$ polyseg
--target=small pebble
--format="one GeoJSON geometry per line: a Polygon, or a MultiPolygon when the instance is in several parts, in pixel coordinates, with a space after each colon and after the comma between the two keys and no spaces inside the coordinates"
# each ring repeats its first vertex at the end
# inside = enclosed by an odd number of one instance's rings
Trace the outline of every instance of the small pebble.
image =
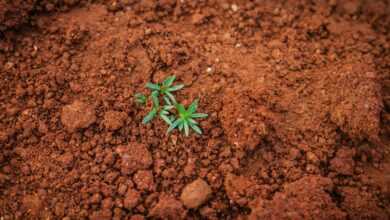
{"type": "Polygon", "coordinates": [[[198,179],[185,186],[183,190],[180,198],[184,205],[189,208],[197,208],[209,199],[210,196],[212,192],[211,188],[208,184],[208,183],[201,179],[198,179]]]}
{"type": "Polygon", "coordinates": [[[232,4],[231,7],[231,8],[233,12],[237,12],[239,8],[238,7],[236,4],[232,4]]]}

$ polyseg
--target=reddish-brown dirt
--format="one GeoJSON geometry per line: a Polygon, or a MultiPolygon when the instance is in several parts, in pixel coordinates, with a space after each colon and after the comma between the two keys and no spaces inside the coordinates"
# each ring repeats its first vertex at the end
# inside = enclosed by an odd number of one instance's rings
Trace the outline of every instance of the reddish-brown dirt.
{"type": "Polygon", "coordinates": [[[390,211],[390,1],[339,0],[319,1],[297,0],[278,1],[184,0],[127,0],[95,1],[71,0],[56,1],[46,0],[14,1],[0,0],[0,219],[140,219],[389,219],[390,211]],[[136,92],[146,92],[145,83],[160,81],[171,74],[187,86],[177,93],[177,99],[187,104],[200,97],[199,111],[210,115],[200,123],[204,134],[186,137],[176,131],[166,135],[167,126],[159,119],[145,126],[141,122],[147,110],[136,104],[133,97],[136,92]]]}

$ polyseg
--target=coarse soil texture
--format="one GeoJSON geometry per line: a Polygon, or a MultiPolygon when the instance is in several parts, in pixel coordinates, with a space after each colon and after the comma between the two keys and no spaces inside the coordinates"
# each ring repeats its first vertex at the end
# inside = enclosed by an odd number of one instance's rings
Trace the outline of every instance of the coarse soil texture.
{"type": "Polygon", "coordinates": [[[0,0],[0,219],[90,219],[94,220],[191,219],[370,219],[388,220],[390,212],[390,2],[386,0],[328,0],[277,0],[273,1],[257,0],[113,0],[109,1],[57,0],[0,0]],[[193,134],[187,137],[176,131],[166,135],[167,125],[158,119],[144,126],[141,122],[149,109],[138,105],[133,98],[137,92],[147,92],[146,82],[159,82],[172,74],[186,87],[176,93],[176,98],[187,105],[196,98],[200,99],[198,110],[210,116],[199,121],[203,136],[193,134]]]}

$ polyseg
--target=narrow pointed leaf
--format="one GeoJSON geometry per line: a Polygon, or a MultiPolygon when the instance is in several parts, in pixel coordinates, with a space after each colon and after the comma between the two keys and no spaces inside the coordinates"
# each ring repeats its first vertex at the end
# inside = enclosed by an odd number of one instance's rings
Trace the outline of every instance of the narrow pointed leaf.
{"type": "Polygon", "coordinates": [[[195,113],[190,116],[193,118],[204,118],[208,117],[208,114],[202,113],[195,113]]]}
{"type": "Polygon", "coordinates": [[[141,104],[145,104],[147,99],[146,96],[140,93],[136,93],[138,94],[134,94],[136,95],[134,96],[136,100],[135,100],[136,102],[141,104]]]}
{"type": "Polygon", "coordinates": [[[176,103],[176,100],[172,93],[171,94],[168,90],[166,93],[165,91],[165,95],[167,95],[172,102],[172,103],[176,103]]]}
{"type": "Polygon", "coordinates": [[[175,81],[176,77],[177,76],[171,76],[167,77],[163,82],[163,84],[166,88],[167,87],[171,86],[174,81],[175,81]]]}
{"type": "Polygon", "coordinates": [[[143,124],[147,124],[149,122],[155,117],[157,113],[157,109],[153,108],[144,118],[142,122],[143,124]]]}
{"type": "Polygon", "coordinates": [[[180,85],[176,85],[169,88],[166,90],[170,92],[177,91],[183,88],[185,86],[182,84],[178,84],[180,85]]]}
{"type": "Polygon", "coordinates": [[[146,85],[146,87],[152,90],[160,90],[160,86],[156,84],[150,83],[148,82],[146,85]]]}
{"type": "Polygon", "coordinates": [[[202,130],[196,125],[194,124],[190,124],[190,127],[197,133],[201,135],[202,134],[202,130]]]}
{"type": "Polygon", "coordinates": [[[169,118],[171,121],[175,121],[175,116],[171,115],[170,114],[169,118]]]}
{"type": "Polygon", "coordinates": [[[167,111],[172,109],[173,108],[175,107],[172,105],[166,105],[163,107],[164,108],[162,109],[167,111]]]}
{"type": "Polygon", "coordinates": [[[185,135],[188,136],[189,136],[189,128],[188,121],[184,121],[184,127],[185,135]]]}
{"type": "Polygon", "coordinates": [[[160,115],[169,115],[169,112],[165,110],[161,110],[160,113],[160,115]]]}
{"type": "Polygon", "coordinates": [[[177,119],[177,120],[173,122],[170,126],[167,131],[167,133],[169,133],[178,126],[181,121],[181,119],[177,119]]]}
{"type": "Polygon", "coordinates": [[[161,119],[163,119],[168,125],[172,125],[172,123],[170,119],[165,115],[160,115],[161,119]]]}
{"type": "Polygon", "coordinates": [[[153,91],[151,96],[154,107],[158,107],[159,106],[158,91],[153,91]]]}
{"type": "Polygon", "coordinates": [[[199,123],[197,122],[193,119],[189,118],[188,120],[190,125],[193,124],[197,125],[199,123]]]}
{"type": "Polygon", "coordinates": [[[163,97],[163,98],[166,104],[170,106],[172,105],[172,103],[170,99],[166,96],[163,97]]]}
{"type": "Polygon", "coordinates": [[[186,111],[185,107],[181,104],[176,104],[176,107],[179,113],[183,113],[182,114],[186,112],[186,111]]]}
{"type": "Polygon", "coordinates": [[[182,131],[184,127],[184,123],[180,123],[179,126],[179,130],[182,131]]]}
{"type": "Polygon", "coordinates": [[[193,114],[196,110],[198,106],[198,99],[197,99],[193,102],[191,102],[193,103],[189,106],[188,111],[190,114],[193,114]]]}

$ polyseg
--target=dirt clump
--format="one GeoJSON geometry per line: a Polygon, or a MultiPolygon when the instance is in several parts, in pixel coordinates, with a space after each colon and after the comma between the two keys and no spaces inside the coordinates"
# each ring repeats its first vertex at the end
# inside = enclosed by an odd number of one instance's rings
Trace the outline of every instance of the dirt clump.
{"type": "Polygon", "coordinates": [[[211,188],[208,184],[208,183],[201,179],[198,179],[186,185],[183,190],[181,194],[180,198],[184,205],[188,208],[197,208],[207,201],[207,200],[210,196],[212,192],[211,188]]]}
{"type": "Polygon", "coordinates": [[[9,28],[16,27],[23,23],[24,23],[28,20],[29,16],[29,14],[32,10],[34,6],[36,0],[30,0],[26,1],[20,0],[16,0],[18,1],[1,1],[0,4],[0,30],[2,31],[9,28]]]}
{"type": "Polygon", "coordinates": [[[130,210],[134,208],[140,201],[141,195],[138,191],[133,189],[129,189],[126,194],[123,201],[123,206],[128,209],[130,210]]]}
{"type": "Polygon", "coordinates": [[[248,219],[330,219],[346,219],[346,214],[337,207],[328,193],[333,190],[333,184],[331,179],[322,177],[312,176],[307,176],[295,182],[287,184],[286,185],[283,192],[277,192],[271,201],[260,199],[253,202],[254,207],[248,219]]]}
{"type": "Polygon", "coordinates": [[[312,1],[308,0],[244,1],[112,0],[108,1],[82,0],[0,0],[0,217],[6,219],[281,219],[353,219],[366,218],[387,219],[390,208],[389,194],[390,78],[389,70],[390,56],[389,34],[390,26],[389,2],[385,0],[371,1],[312,1]],[[192,100],[199,98],[198,112],[208,113],[208,117],[198,121],[203,133],[186,137],[178,132],[166,133],[168,126],[158,117],[146,125],[141,122],[150,109],[135,103],[134,94],[151,92],[144,85],[149,82],[158,82],[173,74],[185,87],[175,93],[175,97],[187,107],[192,100]]]}
{"type": "Polygon", "coordinates": [[[341,208],[345,210],[348,214],[351,219],[388,219],[390,214],[377,205],[376,199],[371,194],[352,187],[345,187],[340,190],[343,198],[343,202],[341,204],[341,208]]]}
{"type": "Polygon", "coordinates": [[[23,204],[22,206],[27,214],[31,216],[38,216],[40,215],[42,210],[43,202],[39,197],[38,195],[27,195],[23,198],[22,203],[23,204]]]}
{"type": "Polygon", "coordinates": [[[330,116],[332,121],[340,127],[342,131],[346,133],[353,139],[360,139],[369,138],[377,141],[380,128],[380,118],[379,116],[383,105],[380,93],[381,93],[379,85],[377,82],[377,75],[372,65],[364,65],[352,59],[349,63],[343,65],[333,72],[332,77],[328,86],[328,94],[334,94],[330,96],[332,104],[330,116]],[[356,96],[356,94],[366,94],[363,96],[356,96]],[[336,94],[332,93],[337,90],[336,94]]]}
{"type": "Polygon", "coordinates": [[[256,198],[260,195],[260,191],[259,187],[256,182],[255,182],[244,176],[237,176],[232,174],[228,174],[225,179],[224,183],[224,187],[229,198],[229,199],[238,204],[242,206],[246,206],[251,201],[256,198]]]}
{"type": "Polygon", "coordinates": [[[184,208],[182,203],[174,198],[174,197],[164,194],[159,197],[159,200],[157,204],[150,210],[149,215],[151,217],[159,218],[164,219],[184,219],[186,215],[186,211],[184,208]]]}
{"type": "Polygon", "coordinates": [[[138,170],[134,175],[133,180],[136,185],[137,189],[141,191],[152,191],[155,189],[153,173],[151,171],[147,170],[138,170]]]}
{"type": "Polygon", "coordinates": [[[127,117],[126,113],[122,112],[114,111],[110,111],[105,113],[104,118],[103,125],[104,123],[105,128],[111,131],[113,131],[117,130],[123,126],[127,117]]]}
{"type": "Polygon", "coordinates": [[[335,172],[344,175],[353,175],[354,172],[355,162],[354,160],[355,152],[353,149],[345,148],[340,148],[336,153],[336,157],[334,158],[330,161],[330,169],[335,172]]]}
{"type": "Polygon", "coordinates": [[[249,97],[244,94],[246,93],[239,94],[234,90],[229,90],[224,94],[223,108],[221,114],[221,118],[222,126],[230,142],[236,146],[243,149],[249,149],[253,150],[258,145],[261,143],[263,137],[267,136],[267,127],[263,117],[262,116],[262,111],[261,107],[254,107],[255,103],[250,100],[249,97]],[[249,112],[245,111],[248,110],[249,112]]]}
{"type": "Polygon", "coordinates": [[[77,100],[71,104],[67,105],[62,108],[61,115],[61,121],[64,126],[69,132],[73,132],[77,130],[77,129],[86,128],[92,124],[96,121],[96,117],[95,110],[92,106],[84,102],[77,100]]]}
{"type": "Polygon", "coordinates": [[[152,165],[153,161],[152,162],[152,157],[146,146],[144,144],[134,143],[129,143],[131,144],[120,146],[119,145],[116,149],[116,153],[120,156],[121,172],[124,174],[130,174],[135,172],[138,170],[142,170],[147,169],[152,165]]]}

